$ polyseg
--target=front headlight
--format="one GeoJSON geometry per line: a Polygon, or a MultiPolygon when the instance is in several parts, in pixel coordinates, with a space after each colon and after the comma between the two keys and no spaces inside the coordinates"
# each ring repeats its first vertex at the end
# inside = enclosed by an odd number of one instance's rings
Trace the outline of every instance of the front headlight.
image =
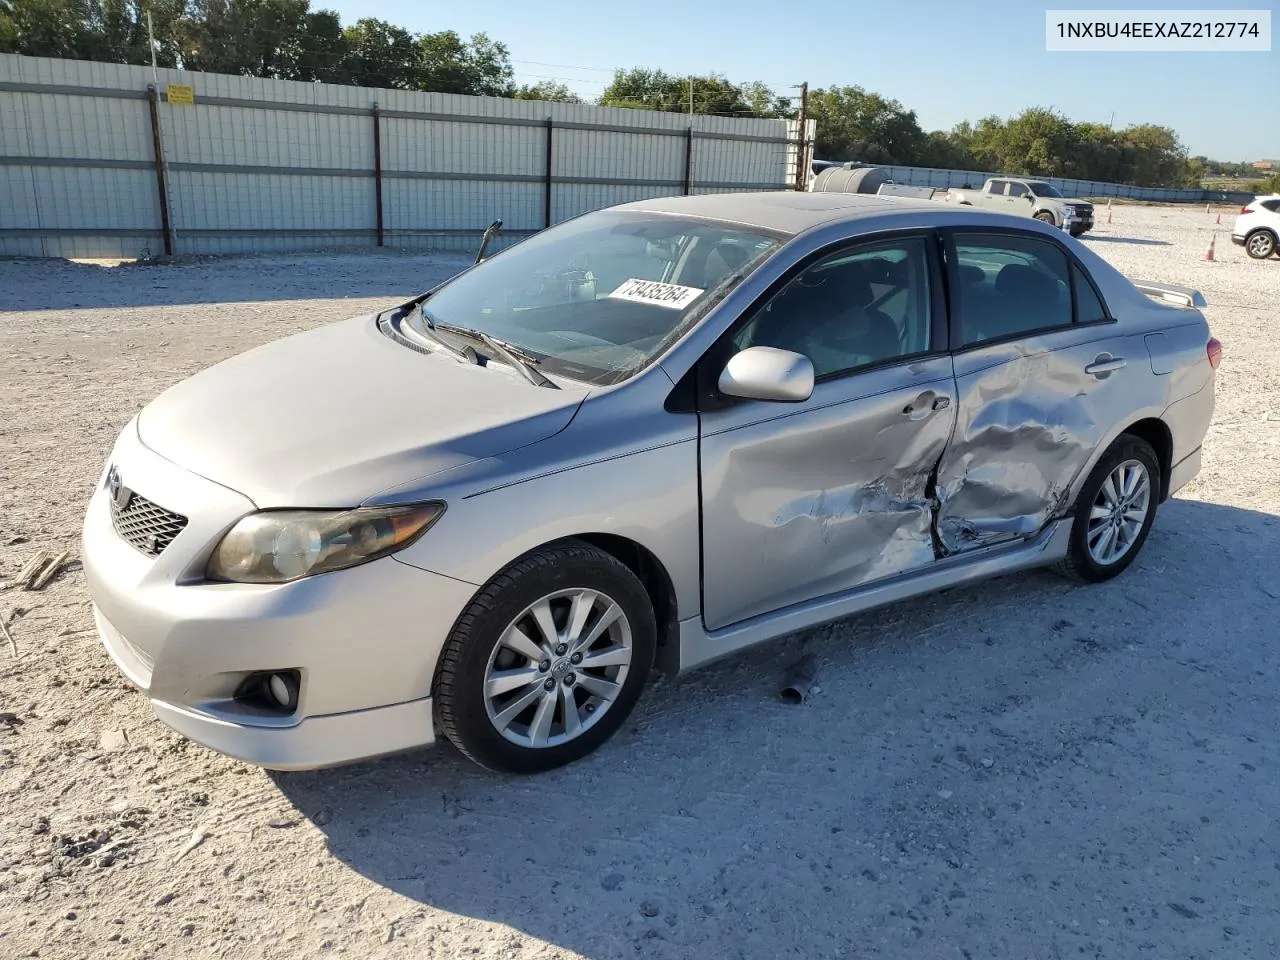
{"type": "Polygon", "coordinates": [[[271,510],[245,516],[220,540],[207,565],[206,576],[212,580],[248,583],[281,583],[353,566],[386,556],[410,545],[444,513],[444,503],[432,502],[404,506],[359,508],[342,511],[297,510],[271,510]]]}

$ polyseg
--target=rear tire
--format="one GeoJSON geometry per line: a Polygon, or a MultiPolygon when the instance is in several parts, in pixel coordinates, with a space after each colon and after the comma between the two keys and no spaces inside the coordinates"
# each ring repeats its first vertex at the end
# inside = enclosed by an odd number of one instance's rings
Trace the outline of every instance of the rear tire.
{"type": "Polygon", "coordinates": [[[1096,583],[1111,579],[1125,570],[1141,551],[1155,518],[1162,483],[1158,458],[1150,445],[1139,437],[1126,434],[1117,439],[1094,467],[1077,499],[1067,556],[1054,567],[1059,574],[1081,582],[1096,583]]]}
{"type": "Polygon", "coordinates": [[[1267,229],[1258,229],[1248,235],[1244,244],[1246,252],[1250,258],[1262,260],[1269,259],[1277,250],[1277,236],[1267,229]]]}
{"type": "Polygon", "coordinates": [[[457,621],[441,655],[433,692],[437,724],[460,751],[475,762],[497,772],[532,773],[553,769],[584,757],[605,742],[627,719],[642,691],[656,651],[656,620],[643,584],[628,567],[607,553],[580,542],[570,541],[533,552],[494,577],[476,596],[457,621]]]}

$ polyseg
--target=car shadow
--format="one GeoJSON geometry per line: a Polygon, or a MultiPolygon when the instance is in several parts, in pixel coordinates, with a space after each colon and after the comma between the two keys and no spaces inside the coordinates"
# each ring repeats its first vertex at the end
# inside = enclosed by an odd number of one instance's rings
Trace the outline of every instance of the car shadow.
{"type": "Polygon", "coordinates": [[[406,298],[425,291],[471,265],[473,257],[455,253],[423,254],[352,252],[280,254],[254,256],[182,258],[171,262],[126,262],[115,265],[46,259],[0,259],[0,312],[164,306],[319,299],[406,298]]]}
{"type": "Polygon", "coordinates": [[[1080,238],[1089,241],[1097,241],[1113,243],[1121,243],[1135,245],[1172,245],[1170,241],[1157,240],[1153,239],[1103,235],[1095,235],[1091,234],[1080,238]]]}
{"type": "MultiPolygon", "coordinates": [[[[999,953],[999,937],[1041,913],[1047,890],[1027,881],[1032,866],[1065,854],[1044,846],[1048,823],[1060,824],[1068,850],[1097,832],[1125,882],[1146,890],[1181,869],[1151,860],[1143,797],[1153,773],[1115,744],[1125,730],[1083,740],[1090,764],[1057,764],[1069,732],[1105,717],[1147,718],[1171,742],[1158,757],[1168,783],[1205,783],[1202,755],[1154,719],[1164,710],[1180,731],[1198,726],[1196,711],[1211,682],[1259,684],[1247,644],[1273,631],[1280,587],[1265,571],[1280,551],[1280,517],[1196,500],[1164,504],[1141,559],[1122,576],[1102,586],[1080,587],[1043,571],[1016,575],[867,613],[739,656],[680,680],[654,682],[624,730],[593,757],[538,777],[504,777],[475,768],[451,747],[329,771],[272,775],[280,790],[324,832],[330,853],[369,880],[423,906],[506,925],[584,956],[838,956],[858,935],[901,937],[907,955],[951,955],[963,941],[975,956],[999,953]],[[802,706],[784,706],[777,697],[785,668],[798,653],[801,639],[824,663],[818,691],[802,706]],[[960,910],[983,909],[991,938],[982,951],[982,927],[960,925],[960,910]],[[1155,693],[1129,678],[1149,677],[1155,693]]],[[[435,921],[409,910],[386,936],[422,939],[435,921]]],[[[1213,809],[1215,819],[1230,831],[1231,812],[1213,809]]],[[[1206,784],[1203,809],[1222,807],[1206,784]]]]}

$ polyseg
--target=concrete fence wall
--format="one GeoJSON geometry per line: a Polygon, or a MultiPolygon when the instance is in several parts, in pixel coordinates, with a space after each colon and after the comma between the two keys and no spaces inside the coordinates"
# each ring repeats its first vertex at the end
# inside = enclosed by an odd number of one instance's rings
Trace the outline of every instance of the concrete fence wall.
{"type": "Polygon", "coordinates": [[[787,189],[795,182],[799,133],[795,122],[669,114],[588,106],[293,82],[168,70],[90,62],[0,55],[0,255],[119,257],[248,252],[375,244],[414,249],[473,249],[486,225],[500,217],[509,240],[599,207],[636,199],[676,194],[787,189]],[[183,86],[193,89],[193,104],[183,104],[183,86]]]}

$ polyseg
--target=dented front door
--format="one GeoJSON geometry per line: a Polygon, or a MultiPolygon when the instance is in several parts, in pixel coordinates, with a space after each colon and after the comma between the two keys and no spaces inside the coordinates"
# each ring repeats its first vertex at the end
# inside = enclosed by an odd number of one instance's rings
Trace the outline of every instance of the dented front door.
{"type": "Polygon", "coordinates": [[[799,405],[752,401],[702,415],[701,459],[704,561],[704,620],[711,629],[926,566],[935,560],[931,476],[953,430],[956,402],[951,358],[940,355],[818,383],[810,400],[799,405]]]}

